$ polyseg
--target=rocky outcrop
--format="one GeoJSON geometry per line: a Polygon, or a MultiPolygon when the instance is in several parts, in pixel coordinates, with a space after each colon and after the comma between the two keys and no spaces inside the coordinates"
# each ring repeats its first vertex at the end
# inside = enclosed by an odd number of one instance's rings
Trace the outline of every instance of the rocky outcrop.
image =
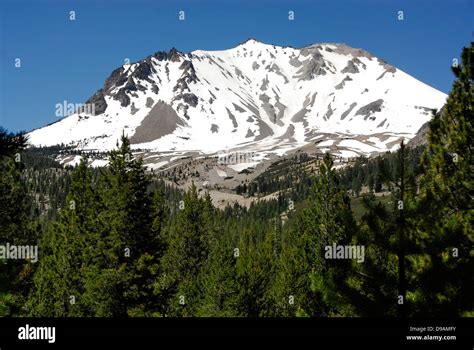
{"type": "Polygon", "coordinates": [[[99,89],[93,96],[86,101],[86,105],[90,105],[91,103],[94,107],[93,109],[95,114],[95,115],[99,115],[105,112],[107,105],[104,95],[103,89],[99,89]]]}
{"type": "Polygon", "coordinates": [[[327,65],[322,55],[319,51],[315,50],[303,49],[301,54],[304,56],[310,55],[312,57],[302,62],[301,68],[299,69],[294,77],[300,80],[309,80],[313,79],[317,76],[326,74],[327,65]]]}
{"type": "Polygon", "coordinates": [[[349,77],[351,76],[346,76],[340,83],[335,86],[335,89],[342,89],[344,86],[346,81],[352,81],[353,79],[349,77]]]}
{"type": "Polygon", "coordinates": [[[140,80],[145,80],[151,83],[153,83],[153,82],[149,77],[151,74],[155,72],[155,70],[152,65],[150,59],[146,59],[143,61],[141,61],[131,75],[131,76],[136,78],[140,80]]]}
{"type": "Polygon", "coordinates": [[[349,60],[347,66],[340,72],[345,73],[352,73],[350,74],[358,73],[359,71],[359,70],[352,60],[349,60]]]}
{"type": "MultiPolygon", "coordinates": [[[[151,59],[153,57],[159,61],[168,60],[174,62],[180,61],[182,54],[173,47],[169,52],[160,51],[139,62],[133,71],[129,75],[127,70],[122,66],[114,70],[104,82],[104,87],[96,92],[86,103],[94,103],[96,115],[104,113],[107,107],[105,96],[110,95],[112,90],[119,88],[117,92],[113,94],[113,98],[119,101],[122,107],[130,106],[130,98],[129,93],[137,91],[145,91],[146,89],[143,85],[135,83],[134,77],[138,81],[146,81],[153,84],[151,88],[154,93],[158,94],[159,89],[150,77],[151,74],[155,73],[151,59]]],[[[188,83],[197,79],[194,69],[191,62],[187,61],[191,64],[183,67],[186,69],[186,77],[182,80],[188,83]]]]}
{"type": "Polygon", "coordinates": [[[352,74],[359,73],[359,69],[358,66],[362,67],[362,69],[366,69],[366,65],[356,57],[355,57],[350,60],[349,59],[347,66],[340,72],[344,73],[348,73],[352,74]]]}
{"type": "Polygon", "coordinates": [[[377,100],[372,102],[360,108],[355,114],[356,115],[363,115],[365,120],[372,114],[376,112],[380,112],[382,109],[383,99],[379,99],[377,100]]]}
{"type": "Polygon", "coordinates": [[[341,120],[344,120],[347,116],[353,109],[357,104],[355,101],[353,104],[352,102],[349,108],[349,109],[344,112],[343,113],[341,116],[341,120]]]}
{"type": "Polygon", "coordinates": [[[180,94],[175,97],[174,100],[182,100],[190,106],[192,107],[196,107],[198,103],[198,98],[195,94],[191,93],[183,93],[185,94],[180,94]]]}
{"type": "Polygon", "coordinates": [[[122,86],[127,80],[127,76],[123,73],[125,73],[125,71],[123,67],[118,67],[120,68],[115,69],[111,74],[105,81],[103,91],[107,94],[111,89],[115,87],[122,86]]]}
{"type": "Polygon", "coordinates": [[[177,62],[180,60],[181,54],[177,49],[173,47],[169,52],[163,51],[158,51],[151,56],[155,58],[159,61],[164,61],[168,60],[172,62],[177,62]]]}

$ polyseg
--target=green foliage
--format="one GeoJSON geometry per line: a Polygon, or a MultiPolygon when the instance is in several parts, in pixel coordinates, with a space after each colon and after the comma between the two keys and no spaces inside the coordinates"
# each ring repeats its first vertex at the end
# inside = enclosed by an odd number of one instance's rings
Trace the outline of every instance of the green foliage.
{"type": "MultiPolygon", "coordinates": [[[[11,134],[0,128],[0,243],[3,247],[7,244],[18,246],[36,246],[36,236],[37,226],[29,221],[30,201],[25,183],[21,179],[22,164],[18,160],[18,154],[25,146],[26,138],[21,134],[11,134]]],[[[10,315],[23,313],[22,307],[26,299],[35,265],[26,260],[1,259],[0,264],[0,315],[10,315]]]]}
{"type": "Polygon", "coordinates": [[[0,131],[0,243],[39,244],[40,259],[37,265],[23,260],[0,261],[0,316],[35,316],[174,317],[322,317],[358,316],[371,317],[470,316],[474,315],[473,215],[472,198],[473,190],[472,135],[473,105],[473,44],[462,52],[462,64],[453,69],[457,79],[444,109],[435,115],[430,125],[429,142],[425,148],[408,149],[402,144],[400,150],[370,159],[360,158],[336,172],[332,157],[327,153],[322,159],[301,154],[277,162],[251,182],[242,183],[235,191],[245,196],[276,195],[272,199],[252,203],[248,208],[237,204],[219,210],[214,207],[209,192],[200,192],[194,184],[184,193],[145,171],[141,158],[134,158],[127,138],[123,137],[116,150],[110,151],[108,167],[92,169],[85,158],[72,170],[48,158],[63,151],[73,155],[81,152],[60,146],[44,149],[31,149],[17,157],[26,144],[23,135],[0,131]],[[333,259],[325,254],[332,245],[365,247],[363,261],[346,258],[333,259]],[[398,304],[400,294],[405,296],[403,306],[398,304]]]}
{"type": "Polygon", "coordinates": [[[462,64],[453,68],[456,78],[444,109],[441,113],[435,115],[430,124],[429,146],[423,155],[422,162],[424,173],[420,181],[420,194],[417,201],[419,221],[416,234],[420,251],[423,251],[424,268],[420,269],[419,284],[420,313],[451,316],[472,312],[474,308],[472,295],[474,295],[474,264],[473,205],[472,198],[474,186],[474,168],[472,156],[474,107],[474,92],[473,77],[474,47],[472,42],[469,47],[465,47],[462,52],[462,64]]]}
{"type": "Polygon", "coordinates": [[[196,302],[200,297],[198,285],[198,277],[208,257],[209,251],[210,231],[209,233],[211,216],[209,207],[206,201],[198,197],[196,186],[193,183],[189,191],[185,194],[184,201],[178,203],[174,210],[178,210],[176,227],[169,234],[168,249],[163,259],[164,282],[161,288],[163,293],[169,296],[169,308],[168,313],[172,315],[190,315],[195,309],[196,302]]]}
{"type": "Polygon", "coordinates": [[[44,256],[41,260],[39,271],[35,276],[35,288],[30,299],[30,306],[32,315],[51,316],[116,316],[125,315],[138,316],[155,315],[162,304],[155,298],[153,284],[159,273],[158,262],[163,249],[160,231],[165,219],[162,199],[157,195],[154,201],[148,190],[150,183],[140,160],[130,159],[131,152],[127,138],[122,138],[120,149],[110,152],[110,166],[99,175],[98,186],[92,181],[92,174],[84,158],[78,167],[74,170],[66,207],[62,210],[60,218],[43,237],[41,246],[44,256]]]}
{"type": "Polygon", "coordinates": [[[344,259],[327,259],[326,254],[326,247],[334,245],[350,245],[352,236],[356,227],[350,207],[350,200],[346,193],[339,184],[339,179],[333,168],[333,162],[329,154],[326,154],[319,168],[319,173],[314,184],[308,208],[303,213],[301,228],[301,234],[307,242],[311,269],[309,276],[311,283],[311,289],[317,296],[319,305],[311,311],[310,315],[320,316],[345,315],[350,314],[347,305],[347,300],[342,294],[337,292],[336,286],[343,286],[349,270],[349,261],[344,259]]]}
{"type": "Polygon", "coordinates": [[[351,304],[355,306],[358,315],[370,317],[396,316],[397,286],[398,279],[397,272],[396,240],[397,224],[393,209],[378,201],[374,195],[368,195],[363,198],[363,203],[366,208],[366,212],[361,220],[360,230],[354,240],[359,244],[365,246],[365,258],[363,264],[353,263],[354,270],[348,281],[348,285],[351,304]]]}

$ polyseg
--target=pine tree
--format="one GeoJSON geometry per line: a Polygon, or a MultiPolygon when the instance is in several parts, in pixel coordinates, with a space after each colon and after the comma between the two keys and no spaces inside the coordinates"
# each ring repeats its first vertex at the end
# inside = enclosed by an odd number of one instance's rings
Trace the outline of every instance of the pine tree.
{"type": "Polygon", "coordinates": [[[339,289],[343,287],[350,269],[350,261],[345,259],[327,259],[325,255],[327,246],[338,245],[349,245],[356,229],[356,225],[351,212],[349,199],[346,193],[339,185],[339,179],[333,168],[333,162],[328,152],[320,164],[319,173],[315,181],[308,207],[303,214],[300,225],[300,230],[307,245],[307,250],[311,270],[308,274],[311,281],[312,292],[317,293],[318,297],[317,305],[310,311],[310,315],[324,316],[352,314],[347,301],[339,289]]]}
{"type": "Polygon", "coordinates": [[[4,129],[5,128],[0,127],[0,157],[12,157],[19,152],[23,151],[26,147],[27,142],[27,138],[23,132],[15,133],[11,133],[4,129]]]}
{"type": "Polygon", "coordinates": [[[117,296],[117,302],[121,305],[120,310],[113,310],[117,313],[132,316],[150,316],[158,313],[162,306],[162,300],[155,297],[155,289],[154,284],[159,273],[159,262],[163,249],[163,242],[158,231],[162,224],[157,222],[163,219],[163,209],[154,207],[153,197],[149,191],[150,181],[149,177],[145,172],[142,159],[133,159],[129,140],[123,135],[117,150],[111,151],[109,155],[109,166],[100,176],[100,193],[104,208],[100,214],[100,218],[106,225],[105,245],[108,249],[109,267],[118,273],[123,279],[116,279],[116,287],[113,291],[117,296]]]}
{"type": "Polygon", "coordinates": [[[99,189],[92,180],[92,173],[83,160],[74,172],[66,206],[63,210],[60,219],[44,237],[42,241],[42,247],[45,255],[35,276],[35,291],[31,296],[32,315],[53,316],[149,316],[161,314],[163,301],[155,296],[155,284],[159,271],[159,260],[164,249],[161,237],[161,230],[165,219],[163,201],[158,194],[154,202],[148,190],[150,182],[140,159],[132,159],[130,147],[127,139],[123,136],[121,146],[110,153],[109,167],[101,172],[98,181],[99,189]]]}
{"type": "Polygon", "coordinates": [[[274,312],[271,316],[283,317],[306,316],[312,314],[318,307],[317,294],[311,290],[311,281],[308,275],[311,270],[311,264],[314,254],[310,248],[310,244],[306,241],[307,237],[300,235],[297,229],[293,228],[288,230],[288,234],[283,243],[282,251],[280,257],[276,262],[276,275],[274,284],[272,286],[273,299],[275,303],[274,312]]]}
{"type": "Polygon", "coordinates": [[[96,263],[96,256],[100,253],[95,250],[101,247],[98,232],[99,225],[96,214],[99,209],[97,194],[92,187],[91,173],[87,166],[87,161],[83,158],[72,175],[72,181],[66,207],[62,211],[59,221],[54,223],[51,228],[43,236],[40,244],[41,258],[38,270],[35,274],[34,280],[35,288],[29,300],[30,311],[33,316],[78,316],[91,315],[91,307],[83,297],[85,292],[84,277],[90,269],[90,264],[96,263]]]}
{"type": "Polygon", "coordinates": [[[452,68],[456,78],[443,111],[434,115],[433,119],[430,123],[429,140],[428,147],[422,157],[423,176],[420,181],[420,192],[418,206],[419,216],[417,230],[418,244],[425,254],[421,256],[423,267],[419,272],[419,286],[422,292],[418,297],[419,311],[424,315],[449,316],[474,314],[473,293],[474,295],[474,278],[472,272],[474,268],[473,254],[474,232],[472,228],[473,218],[473,203],[472,199],[474,184],[473,178],[474,170],[472,156],[474,107],[474,47],[472,42],[469,47],[464,48],[461,55],[462,63],[452,68]]]}
{"type": "Polygon", "coordinates": [[[208,231],[209,223],[205,208],[205,202],[199,198],[194,182],[185,195],[184,201],[178,204],[177,210],[179,210],[176,225],[170,235],[167,250],[163,259],[163,273],[160,277],[159,285],[160,289],[159,294],[167,296],[169,303],[169,307],[165,314],[187,316],[193,315],[199,305],[202,294],[199,288],[198,277],[208,257],[209,251],[208,231]]]}
{"type": "MultiPolygon", "coordinates": [[[[416,256],[419,252],[414,243],[412,224],[416,219],[414,215],[416,187],[413,170],[408,167],[408,159],[405,146],[402,141],[399,151],[393,155],[388,156],[392,159],[393,175],[388,175],[388,170],[384,171],[386,179],[392,178],[395,185],[393,189],[391,205],[384,205],[372,194],[364,197],[363,202],[366,212],[362,217],[359,230],[352,240],[365,247],[365,258],[363,264],[353,263],[353,271],[348,279],[345,292],[348,299],[358,315],[369,317],[407,316],[407,306],[413,302],[413,291],[417,288],[416,261],[416,256]]],[[[385,161],[381,158],[377,160],[378,170],[385,166],[385,161]]]]}
{"type": "Polygon", "coordinates": [[[275,302],[272,300],[271,287],[274,282],[274,237],[271,231],[264,235],[263,241],[259,242],[255,234],[250,231],[244,230],[241,234],[239,246],[239,256],[237,260],[236,268],[238,289],[237,304],[236,308],[239,316],[252,317],[270,316],[272,313],[271,309],[275,302]]]}
{"type": "Polygon", "coordinates": [[[240,286],[238,284],[237,280],[236,263],[240,256],[240,251],[233,247],[231,240],[223,236],[216,237],[211,243],[211,248],[209,258],[202,271],[199,277],[199,283],[203,296],[196,314],[197,316],[216,317],[229,317],[238,316],[237,307],[237,297],[240,286]]]}
{"type": "MultiPolygon", "coordinates": [[[[26,138],[21,134],[11,134],[0,128],[0,229],[0,245],[4,246],[7,244],[19,246],[37,246],[37,228],[30,224],[29,218],[31,199],[27,192],[27,187],[20,175],[24,167],[19,153],[25,146],[26,138]]],[[[21,313],[31,284],[31,279],[34,267],[31,262],[24,260],[2,260],[0,262],[0,315],[9,315],[21,313]]]]}
{"type": "Polygon", "coordinates": [[[366,211],[361,220],[360,229],[355,238],[354,242],[365,247],[365,256],[362,265],[356,262],[352,263],[353,271],[347,281],[346,295],[355,309],[357,315],[367,317],[379,317],[396,316],[397,312],[398,271],[397,266],[397,208],[392,209],[379,202],[373,194],[364,196],[363,201],[366,211]]]}

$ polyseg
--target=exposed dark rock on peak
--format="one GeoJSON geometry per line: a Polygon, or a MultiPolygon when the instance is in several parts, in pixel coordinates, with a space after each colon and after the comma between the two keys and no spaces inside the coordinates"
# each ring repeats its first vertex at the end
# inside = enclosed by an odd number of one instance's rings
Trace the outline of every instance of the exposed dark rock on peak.
{"type": "Polygon", "coordinates": [[[130,99],[127,93],[133,92],[138,90],[142,91],[144,90],[143,86],[135,84],[134,80],[133,79],[131,75],[127,80],[127,81],[124,87],[120,88],[117,93],[113,96],[114,99],[120,101],[122,107],[127,107],[130,103],[130,99]]]}
{"type": "Polygon", "coordinates": [[[295,78],[299,78],[301,80],[310,80],[314,78],[319,75],[325,75],[328,67],[321,53],[317,50],[302,49],[302,55],[305,56],[311,55],[310,59],[302,62],[302,65],[295,76],[295,78]]]}
{"type": "Polygon", "coordinates": [[[389,73],[394,73],[396,72],[396,68],[393,66],[387,63],[385,60],[378,58],[378,63],[384,67],[386,71],[391,72],[389,73]]]}
{"type": "Polygon", "coordinates": [[[347,55],[351,55],[355,58],[360,57],[365,57],[371,59],[375,56],[366,51],[358,48],[353,48],[345,44],[333,44],[335,47],[334,51],[337,53],[347,55]]]}
{"type": "Polygon", "coordinates": [[[184,70],[186,70],[190,69],[194,70],[194,68],[192,62],[188,60],[184,60],[180,66],[179,69],[184,70]]]}
{"type": "Polygon", "coordinates": [[[160,51],[156,52],[152,55],[155,58],[159,61],[163,61],[168,60],[174,62],[178,62],[180,59],[181,54],[177,49],[173,47],[169,52],[164,51],[160,51]]]}
{"type": "Polygon", "coordinates": [[[105,96],[115,87],[123,85],[127,82],[127,78],[124,73],[125,73],[125,69],[123,67],[119,67],[112,72],[109,77],[105,80],[103,89],[100,89],[92,96],[86,101],[86,104],[94,104],[95,115],[99,115],[105,112],[106,108],[107,108],[107,104],[105,100],[105,96]]]}
{"type": "Polygon", "coordinates": [[[86,101],[86,104],[94,104],[95,116],[104,113],[107,108],[107,102],[105,101],[105,97],[109,92],[112,89],[116,86],[120,86],[124,84],[127,80],[127,78],[124,74],[125,70],[123,67],[119,67],[112,72],[109,77],[105,80],[103,89],[100,89],[86,101]]]}
{"type": "Polygon", "coordinates": [[[151,108],[153,106],[154,102],[154,100],[152,98],[148,97],[147,98],[146,103],[146,107],[149,108],[151,108]]]}
{"type": "Polygon", "coordinates": [[[297,67],[301,66],[302,64],[302,63],[297,57],[293,57],[291,58],[290,58],[289,62],[292,66],[297,67]]]}
{"type": "Polygon", "coordinates": [[[124,88],[122,88],[114,95],[114,99],[119,101],[122,107],[125,107],[129,105],[130,103],[130,99],[126,92],[124,88]]]}
{"type": "Polygon", "coordinates": [[[353,74],[354,73],[358,73],[359,71],[359,70],[352,60],[349,60],[347,66],[340,72],[345,73],[349,73],[353,74]]]}
{"type": "Polygon", "coordinates": [[[357,57],[355,57],[350,60],[349,59],[347,66],[340,72],[345,73],[349,73],[353,74],[355,73],[359,73],[359,70],[358,66],[363,67],[361,68],[366,69],[366,65],[360,61],[357,57]]]}
{"type": "Polygon", "coordinates": [[[180,53],[177,49],[173,47],[169,52],[168,54],[169,56],[169,60],[173,62],[178,62],[180,59],[180,53]]]}
{"type": "Polygon", "coordinates": [[[188,60],[186,60],[181,64],[180,69],[184,71],[183,73],[183,77],[188,84],[192,82],[200,81],[199,80],[196,74],[196,72],[194,66],[192,62],[188,60]]]}
{"type": "Polygon", "coordinates": [[[110,95],[112,90],[122,86],[113,97],[116,100],[120,101],[122,107],[127,107],[130,103],[130,99],[126,92],[136,91],[139,90],[143,91],[145,88],[141,85],[137,87],[132,78],[133,77],[143,80],[152,81],[148,78],[151,73],[153,68],[148,60],[142,60],[139,64],[135,71],[127,77],[126,71],[123,66],[116,68],[104,82],[104,88],[99,90],[89,99],[87,103],[94,103],[96,115],[103,114],[107,106],[105,99],[105,95],[110,95]]]}
{"type": "Polygon", "coordinates": [[[357,103],[356,102],[352,102],[354,103],[351,103],[350,107],[344,112],[343,112],[341,116],[341,120],[344,120],[347,116],[353,109],[355,106],[356,108],[357,103]]]}
{"type": "Polygon", "coordinates": [[[185,60],[179,67],[183,72],[182,76],[178,79],[176,84],[173,89],[173,91],[179,91],[184,92],[182,91],[186,90],[190,91],[188,84],[199,81],[198,77],[197,76],[193,65],[191,61],[185,60]]]}
{"type": "Polygon", "coordinates": [[[249,129],[248,128],[245,138],[247,138],[254,137],[255,135],[253,131],[249,129]]]}
{"type": "Polygon", "coordinates": [[[123,85],[113,96],[114,99],[120,101],[122,107],[127,107],[130,103],[130,98],[127,93],[138,91],[145,91],[146,89],[143,85],[134,82],[144,80],[152,83],[154,82],[150,79],[150,75],[155,72],[150,57],[139,62],[134,71],[127,77],[126,72],[122,66],[112,72],[111,76],[106,80],[104,90],[106,94],[110,94],[111,90],[117,87],[117,88],[123,85]]]}
{"type": "Polygon", "coordinates": [[[196,107],[198,103],[198,97],[195,95],[191,93],[185,93],[187,94],[183,94],[183,100],[188,104],[193,107],[196,107]]]}
{"type": "Polygon", "coordinates": [[[354,80],[347,75],[340,83],[335,86],[336,89],[342,89],[344,86],[346,81],[350,81],[354,80]]]}
{"type": "Polygon", "coordinates": [[[325,120],[329,119],[332,115],[333,115],[334,111],[332,108],[331,103],[328,105],[328,109],[324,117],[325,120]]]}
{"type": "Polygon", "coordinates": [[[115,69],[111,74],[106,80],[104,84],[104,92],[107,93],[110,89],[114,87],[123,85],[126,82],[127,78],[124,74],[125,71],[123,67],[118,67],[120,68],[115,69]]]}
{"type": "Polygon", "coordinates": [[[358,66],[360,66],[364,69],[366,69],[366,65],[360,60],[356,57],[354,57],[351,61],[358,66]]]}
{"type": "Polygon", "coordinates": [[[99,89],[95,94],[86,101],[86,104],[93,104],[94,106],[95,115],[99,115],[105,112],[107,105],[106,101],[105,101],[103,89],[99,89]]]}
{"type": "Polygon", "coordinates": [[[360,108],[355,114],[356,115],[363,115],[365,120],[372,114],[376,112],[380,112],[382,108],[383,100],[384,99],[379,99],[377,100],[372,102],[360,108]]]}
{"type": "Polygon", "coordinates": [[[213,133],[217,133],[219,130],[219,126],[215,124],[211,124],[211,132],[213,133]]]}
{"type": "Polygon", "coordinates": [[[139,63],[137,67],[131,75],[132,76],[138,78],[136,79],[145,80],[151,82],[152,82],[150,78],[149,77],[151,74],[155,72],[155,70],[150,60],[151,59],[145,59],[139,63]]]}
{"type": "Polygon", "coordinates": [[[180,94],[175,97],[174,99],[177,100],[182,100],[190,106],[195,107],[197,106],[198,102],[198,97],[195,95],[191,93],[183,93],[185,94],[180,94]]]}
{"type": "Polygon", "coordinates": [[[168,58],[168,53],[164,51],[158,51],[153,54],[153,57],[157,59],[159,61],[167,60],[168,58]]]}

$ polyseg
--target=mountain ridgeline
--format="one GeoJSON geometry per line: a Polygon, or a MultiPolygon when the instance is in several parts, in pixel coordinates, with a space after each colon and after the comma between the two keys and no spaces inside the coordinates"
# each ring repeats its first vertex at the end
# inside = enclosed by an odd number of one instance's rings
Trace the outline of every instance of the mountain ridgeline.
{"type": "MultiPolygon", "coordinates": [[[[314,44],[301,48],[285,47],[265,44],[251,39],[231,49],[220,51],[198,50],[185,54],[173,48],[168,52],[158,52],[134,63],[125,64],[113,71],[102,87],[86,102],[86,106],[58,121],[29,133],[30,144],[37,146],[67,145],[80,150],[108,151],[114,148],[122,133],[129,137],[132,149],[145,149],[144,163],[154,169],[166,167],[172,159],[191,152],[208,156],[224,150],[255,152],[255,163],[274,155],[279,156],[306,146],[310,151],[348,157],[366,156],[396,149],[401,140],[408,141],[431,116],[431,110],[442,108],[447,96],[366,51],[335,43],[314,44]]],[[[79,163],[79,157],[67,160],[71,165],[79,163]]],[[[250,161],[248,167],[256,166],[250,161]]]]}
{"type": "MultiPolygon", "coordinates": [[[[218,209],[205,185],[200,188],[191,182],[184,192],[164,172],[149,172],[145,164],[146,151],[133,152],[132,142],[134,135],[122,135],[118,144],[107,151],[105,163],[97,167],[97,157],[105,157],[103,148],[82,158],[78,146],[67,142],[60,147],[26,149],[27,141],[23,136],[0,130],[0,254],[0,314],[4,316],[77,317],[428,317],[450,318],[474,316],[474,244],[472,190],[474,186],[472,152],[474,89],[474,47],[472,43],[462,51],[462,63],[452,69],[456,77],[442,113],[430,114],[426,144],[412,149],[401,142],[394,151],[373,158],[355,157],[351,161],[339,154],[341,160],[337,165],[330,149],[316,154],[300,151],[277,159],[262,170],[256,167],[253,180],[233,188],[242,197],[259,199],[246,206],[237,203],[218,209]],[[36,246],[39,252],[35,259],[11,258],[15,246],[36,246]],[[76,167],[52,160],[50,156],[64,153],[63,146],[68,148],[68,157],[77,156],[81,159],[76,167]]],[[[149,57],[150,66],[130,71],[132,78],[120,69],[96,97],[97,101],[105,100],[101,114],[82,119],[84,123],[101,123],[102,117],[113,119],[109,109],[116,103],[122,108],[129,108],[152,83],[146,80],[161,61],[175,79],[186,69],[195,71],[196,81],[185,79],[180,83],[191,91],[204,77],[200,63],[226,67],[217,54],[195,52],[186,56],[175,50],[149,57]],[[194,69],[183,67],[185,57],[192,58],[194,69]],[[137,91],[124,89],[133,80],[137,91]],[[135,84],[138,76],[145,90],[135,84]]],[[[281,54],[291,56],[297,78],[304,82],[332,75],[338,66],[325,58],[332,54],[346,57],[348,49],[356,58],[344,74],[379,64],[386,72],[380,82],[399,71],[344,46],[330,45],[301,49],[293,57],[291,48],[274,48],[265,44],[269,51],[263,59],[281,54]],[[304,53],[313,58],[303,64],[304,53]]],[[[260,43],[248,42],[230,51],[252,62],[263,52],[249,50],[260,43]]],[[[198,116],[192,112],[201,107],[199,97],[196,106],[184,108],[181,132],[198,116]]],[[[388,99],[367,108],[367,126],[379,122],[371,119],[378,108],[389,110],[388,99]]],[[[78,120],[75,115],[49,127],[51,131],[78,120]]],[[[282,104],[287,104],[282,90],[287,73],[279,66],[283,84],[279,87],[282,104]]],[[[194,99],[184,94],[176,103],[194,104],[194,99]]],[[[89,139],[90,145],[108,141],[106,135],[101,139],[89,139]]],[[[43,133],[41,129],[30,134],[30,142],[43,133]]],[[[306,118],[304,114],[299,125],[304,132],[306,118]]],[[[117,112],[116,121],[130,118],[117,112]]],[[[265,91],[279,90],[269,82],[265,91]]],[[[241,120],[233,111],[237,130],[241,120]]],[[[160,105],[160,113],[174,105],[160,105]]],[[[401,103],[397,106],[403,111],[410,103],[401,103]]],[[[232,71],[232,78],[239,79],[236,71],[232,71]]],[[[356,76],[345,82],[349,87],[356,76]]]]}

